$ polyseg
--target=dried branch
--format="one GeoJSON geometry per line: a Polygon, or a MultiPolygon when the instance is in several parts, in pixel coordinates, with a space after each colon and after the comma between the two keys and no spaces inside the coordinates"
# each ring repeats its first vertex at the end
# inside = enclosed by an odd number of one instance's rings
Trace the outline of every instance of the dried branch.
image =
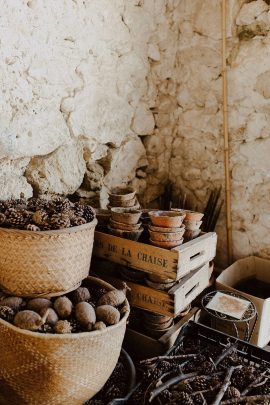
{"type": "Polygon", "coordinates": [[[230,384],[231,377],[235,369],[241,367],[233,367],[233,366],[228,369],[223,383],[215,399],[212,404],[213,405],[219,405],[226,391],[230,384]]]}
{"type": "Polygon", "coordinates": [[[148,359],[140,361],[140,364],[146,365],[150,365],[155,362],[158,361],[163,361],[178,360],[183,359],[194,358],[198,356],[198,354],[185,354],[187,355],[165,356],[161,356],[155,357],[148,359]]]}
{"type": "Polygon", "coordinates": [[[150,394],[149,402],[152,402],[154,398],[155,398],[166,389],[167,389],[176,384],[184,380],[188,380],[193,377],[196,377],[198,374],[198,372],[192,372],[194,373],[185,374],[181,374],[177,376],[170,379],[160,386],[154,389],[150,394]]]}
{"type": "MultiPolygon", "coordinates": [[[[244,396],[254,388],[261,385],[265,385],[261,383],[261,381],[264,377],[265,373],[266,375],[267,370],[266,370],[256,379],[247,386],[241,393],[242,396],[244,396]]],[[[268,378],[267,377],[264,381],[265,384],[268,380],[268,378]]]]}
{"type": "Polygon", "coordinates": [[[262,395],[246,396],[223,401],[219,404],[224,405],[230,405],[234,404],[245,403],[245,405],[252,404],[253,404],[259,401],[262,402],[260,401],[270,400],[270,396],[269,394],[267,395],[262,395]]]}
{"type": "Polygon", "coordinates": [[[236,350],[236,344],[237,343],[233,344],[227,347],[217,358],[214,362],[215,366],[216,366],[221,362],[229,355],[234,351],[236,350]]]}

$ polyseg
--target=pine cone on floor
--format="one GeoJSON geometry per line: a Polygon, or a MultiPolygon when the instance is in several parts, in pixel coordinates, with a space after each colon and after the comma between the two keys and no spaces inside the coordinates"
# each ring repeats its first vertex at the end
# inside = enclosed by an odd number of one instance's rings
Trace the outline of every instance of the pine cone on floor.
{"type": "Polygon", "coordinates": [[[50,226],[51,224],[52,229],[62,229],[69,228],[70,226],[70,220],[68,215],[64,214],[53,214],[49,222],[50,226]]]}
{"type": "Polygon", "coordinates": [[[182,392],[181,392],[177,398],[174,403],[176,404],[187,405],[194,405],[194,402],[190,395],[186,393],[182,392]]]}
{"type": "Polygon", "coordinates": [[[25,227],[28,222],[29,224],[30,218],[31,220],[32,215],[29,211],[25,210],[18,210],[14,208],[10,208],[5,211],[6,219],[6,224],[11,225],[9,226],[20,228],[25,227]]]}
{"type": "Polygon", "coordinates": [[[8,322],[12,322],[15,315],[15,313],[13,309],[7,306],[0,306],[0,318],[8,322]]]}
{"type": "Polygon", "coordinates": [[[46,224],[49,218],[48,214],[44,209],[40,209],[35,212],[32,217],[33,221],[38,225],[42,225],[41,226],[46,224]]]}
{"type": "Polygon", "coordinates": [[[196,391],[200,391],[208,389],[210,385],[209,386],[209,381],[204,377],[197,376],[194,380],[193,380],[191,384],[193,389],[196,391]]]}
{"type": "Polygon", "coordinates": [[[25,228],[26,230],[31,231],[40,231],[41,229],[37,226],[34,224],[27,224],[25,228]]]}
{"type": "Polygon", "coordinates": [[[95,213],[91,206],[87,205],[84,207],[84,211],[83,216],[86,220],[88,223],[93,221],[93,220],[95,217],[95,213]]]}
{"type": "Polygon", "coordinates": [[[6,222],[6,218],[5,214],[0,212],[0,225],[4,224],[6,222]]]}
{"type": "Polygon", "coordinates": [[[239,398],[241,395],[240,391],[236,388],[234,386],[230,386],[227,390],[225,394],[226,399],[228,399],[239,398]]]}

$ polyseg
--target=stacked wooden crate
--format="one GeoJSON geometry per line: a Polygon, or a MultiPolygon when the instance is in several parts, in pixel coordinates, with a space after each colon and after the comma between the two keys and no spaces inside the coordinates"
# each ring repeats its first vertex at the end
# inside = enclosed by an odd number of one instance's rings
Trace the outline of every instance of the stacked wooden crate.
{"type": "Polygon", "coordinates": [[[210,262],[214,259],[216,252],[217,235],[213,232],[209,233],[205,233],[198,237],[177,247],[170,250],[159,248],[148,244],[121,238],[100,232],[95,232],[95,237],[93,255],[97,258],[109,261],[109,265],[97,261],[95,262],[94,271],[101,277],[119,288],[124,280],[131,289],[128,295],[131,306],[150,312],[175,318],[192,303],[195,298],[208,286],[211,275],[211,269],[210,262]],[[120,265],[127,267],[125,268],[135,269],[147,274],[157,275],[162,279],[171,279],[175,281],[172,287],[167,291],[161,291],[150,287],[141,282],[135,282],[126,280],[118,273],[120,265]]]}

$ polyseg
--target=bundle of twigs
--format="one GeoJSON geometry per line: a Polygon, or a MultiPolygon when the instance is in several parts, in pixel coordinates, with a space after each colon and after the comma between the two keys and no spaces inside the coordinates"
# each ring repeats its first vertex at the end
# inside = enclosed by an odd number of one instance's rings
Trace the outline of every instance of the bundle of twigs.
{"type": "Polygon", "coordinates": [[[211,191],[205,208],[204,213],[203,223],[201,229],[205,232],[211,232],[215,230],[216,224],[218,220],[224,201],[219,202],[221,193],[221,185],[219,188],[215,188],[215,189],[211,191]]]}

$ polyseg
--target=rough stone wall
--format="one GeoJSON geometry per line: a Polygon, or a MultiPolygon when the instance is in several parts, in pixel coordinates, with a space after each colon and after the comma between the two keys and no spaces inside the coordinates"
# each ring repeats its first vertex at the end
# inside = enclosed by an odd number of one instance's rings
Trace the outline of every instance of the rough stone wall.
{"type": "Polygon", "coordinates": [[[0,198],[18,197],[21,191],[28,197],[34,192],[41,194],[71,194],[75,192],[82,196],[101,197],[103,204],[106,199],[106,190],[110,187],[134,181],[140,189],[145,187],[145,169],[148,163],[141,137],[154,133],[154,117],[150,108],[155,106],[157,90],[154,78],[150,73],[151,61],[159,59],[159,51],[155,43],[158,29],[158,16],[162,13],[164,1],[114,0],[13,0],[1,3],[0,52],[0,77],[1,85],[0,116],[0,198]]]}
{"type": "MultiPolygon", "coordinates": [[[[270,185],[269,179],[270,165],[269,155],[270,145],[269,121],[270,117],[270,89],[269,85],[270,71],[270,43],[269,39],[270,15],[269,1],[257,0],[253,1],[235,0],[227,0],[228,71],[230,151],[232,190],[233,239],[234,258],[238,258],[247,255],[254,254],[270,258],[270,240],[269,229],[270,207],[269,197],[270,185]]],[[[176,187],[182,187],[190,194],[194,202],[201,208],[205,206],[209,189],[224,183],[223,151],[221,59],[221,2],[210,0],[182,0],[177,8],[180,33],[177,57],[178,77],[177,100],[180,112],[177,118],[177,130],[172,142],[170,165],[170,176],[176,187]]],[[[223,210],[217,228],[219,236],[218,257],[221,264],[226,264],[226,247],[225,210],[223,210]]]]}

